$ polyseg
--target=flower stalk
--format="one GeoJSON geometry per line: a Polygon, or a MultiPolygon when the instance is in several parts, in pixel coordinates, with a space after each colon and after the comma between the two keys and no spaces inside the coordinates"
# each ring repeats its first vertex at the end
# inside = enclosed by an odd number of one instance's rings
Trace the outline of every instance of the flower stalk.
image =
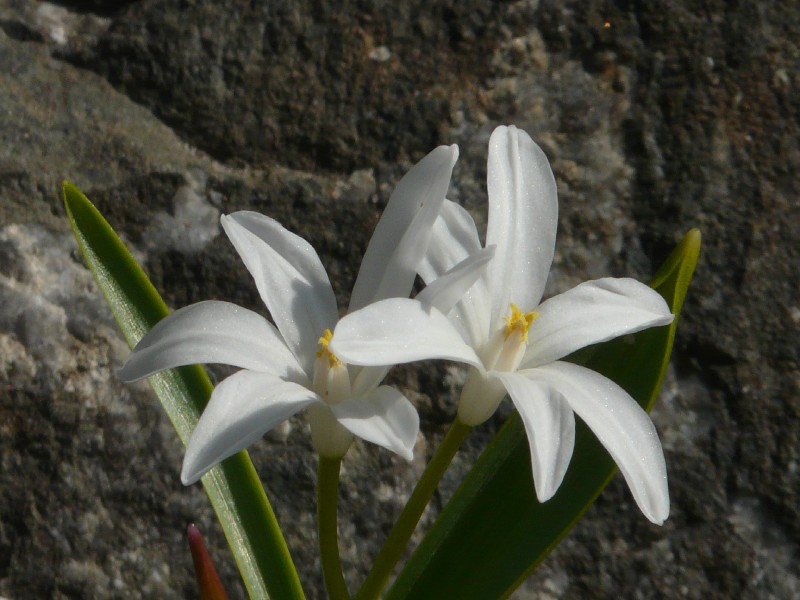
{"type": "Polygon", "coordinates": [[[395,566],[400,559],[423,513],[439,483],[455,455],[473,428],[456,419],[432,457],[390,533],[380,550],[366,579],[356,596],[356,600],[370,600],[377,599],[387,584],[395,566]]]}
{"type": "Polygon", "coordinates": [[[317,513],[320,553],[324,580],[326,589],[331,600],[350,600],[350,595],[343,577],[338,542],[337,514],[339,478],[341,458],[331,458],[320,456],[318,469],[317,502],[317,513]]]}

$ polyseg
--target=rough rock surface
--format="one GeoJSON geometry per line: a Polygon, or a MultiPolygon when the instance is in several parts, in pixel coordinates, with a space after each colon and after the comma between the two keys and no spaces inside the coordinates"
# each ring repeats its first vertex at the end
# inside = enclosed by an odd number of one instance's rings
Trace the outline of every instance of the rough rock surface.
{"type": "MultiPolygon", "coordinates": [[[[560,229],[549,293],[604,274],[647,277],[687,229],[699,226],[705,239],[701,260],[681,324],[669,377],[654,417],[667,453],[673,514],[663,528],[651,526],[637,511],[622,481],[616,478],[583,520],[518,592],[521,598],[798,598],[800,478],[800,251],[800,130],[800,6],[792,2],[529,0],[508,1],[342,2],[336,11],[315,0],[197,0],[75,1],[0,0],[0,595],[12,598],[181,598],[196,594],[182,529],[189,519],[199,522],[234,599],[245,594],[202,489],[179,485],[180,446],[147,385],[123,386],[113,375],[128,351],[76,250],[59,198],[60,181],[67,177],[82,188],[130,245],[171,307],[216,297],[261,310],[255,289],[217,225],[219,214],[245,208],[267,213],[312,242],[329,270],[340,304],[345,305],[365,244],[395,182],[412,163],[438,143],[459,143],[461,151],[450,194],[485,224],[485,144],[494,125],[513,122],[529,131],[549,155],[560,187],[560,229]]],[[[348,455],[343,476],[341,530],[347,579],[355,587],[452,415],[460,370],[440,364],[427,370],[399,369],[391,376],[421,408],[422,432],[412,466],[361,444],[348,455]]],[[[270,494],[310,598],[323,597],[315,547],[314,506],[315,461],[302,418],[256,444],[250,454],[270,494]]],[[[444,483],[446,495],[502,420],[499,416],[476,432],[444,483]]],[[[439,497],[423,521],[429,524],[441,501],[439,497]]]]}

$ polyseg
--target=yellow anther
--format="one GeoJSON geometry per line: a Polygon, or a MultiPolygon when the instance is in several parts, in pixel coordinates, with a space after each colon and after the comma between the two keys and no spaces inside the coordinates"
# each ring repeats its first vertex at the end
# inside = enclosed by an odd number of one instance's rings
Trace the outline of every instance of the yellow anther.
{"type": "Polygon", "coordinates": [[[323,334],[323,336],[319,338],[318,342],[322,348],[316,352],[316,357],[321,358],[326,355],[327,355],[330,367],[333,368],[335,366],[343,364],[342,362],[336,355],[329,351],[328,347],[333,335],[330,329],[326,329],[323,334]]]}
{"type": "Polygon", "coordinates": [[[323,353],[327,352],[328,346],[333,335],[330,329],[325,329],[323,336],[318,339],[318,344],[323,347],[317,352],[317,356],[321,357],[323,353]]]}
{"type": "Polygon", "coordinates": [[[505,339],[516,330],[520,332],[522,341],[527,343],[527,333],[532,323],[540,314],[536,312],[523,313],[515,304],[511,303],[511,315],[504,319],[506,323],[505,330],[505,339]]]}

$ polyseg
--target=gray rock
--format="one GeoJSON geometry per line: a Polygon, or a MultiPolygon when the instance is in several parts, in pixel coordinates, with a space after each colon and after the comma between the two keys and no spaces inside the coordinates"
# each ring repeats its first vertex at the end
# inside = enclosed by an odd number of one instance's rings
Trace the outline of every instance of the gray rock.
{"type": "MultiPolygon", "coordinates": [[[[515,594],[515,598],[795,598],[800,592],[796,568],[800,530],[800,416],[798,244],[800,237],[798,108],[800,9],[792,3],[655,2],[614,4],[602,1],[343,3],[335,12],[314,2],[40,1],[0,0],[0,595],[12,598],[167,598],[196,596],[184,526],[198,521],[233,599],[245,594],[224,539],[201,488],[180,486],[181,447],[147,384],[123,385],[113,375],[128,351],[74,244],[59,198],[59,183],[67,177],[87,193],[125,240],[173,308],[215,297],[264,311],[252,282],[216,223],[218,214],[246,208],[269,214],[314,244],[329,272],[340,304],[344,308],[369,236],[396,181],[415,160],[439,143],[459,143],[461,152],[450,192],[485,227],[485,143],[496,124],[513,122],[529,131],[549,155],[560,187],[560,230],[548,294],[604,274],[647,278],[689,227],[701,227],[705,245],[676,341],[674,359],[654,415],[667,455],[673,514],[662,528],[651,526],[638,512],[623,482],[616,478],[577,527],[515,594]]],[[[389,376],[421,408],[422,430],[412,465],[361,443],[347,455],[342,478],[340,527],[346,579],[355,590],[447,425],[464,375],[456,366],[400,367],[389,376]]],[[[323,597],[314,521],[316,462],[302,417],[253,447],[251,455],[284,529],[310,599],[323,597]]],[[[423,520],[426,528],[510,409],[507,402],[498,416],[474,432],[423,520]]],[[[213,379],[229,373],[215,366],[213,379]]]]}

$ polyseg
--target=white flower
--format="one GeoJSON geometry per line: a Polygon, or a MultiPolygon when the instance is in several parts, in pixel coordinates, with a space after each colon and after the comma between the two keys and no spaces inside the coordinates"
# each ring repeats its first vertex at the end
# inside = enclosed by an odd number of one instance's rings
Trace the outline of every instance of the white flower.
{"type": "MultiPolygon", "coordinates": [[[[420,420],[412,404],[396,389],[378,385],[390,367],[360,368],[346,365],[330,352],[329,345],[339,314],[333,290],[317,254],[309,244],[268,217],[252,212],[238,212],[221,218],[222,226],[254,279],[259,292],[274,321],[274,326],[259,314],[227,302],[207,301],[179,309],[161,321],[140,341],[118,375],[125,381],[137,380],[164,369],[195,363],[225,363],[243,369],[218,384],[188,443],[181,475],[184,484],[195,482],[214,465],[258,440],[264,433],[307,406],[314,446],[322,456],[342,457],[356,435],[411,460],[420,420]]],[[[368,246],[351,297],[350,310],[357,310],[374,301],[409,294],[445,195],[458,153],[457,146],[441,146],[424,158],[398,184],[368,246]]],[[[480,267],[480,260],[468,263],[480,267]]]]}
{"type": "MultiPolygon", "coordinates": [[[[592,370],[559,360],[578,349],[653,326],[669,324],[673,318],[664,300],[652,288],[631,279],[603,279],[586,282],[540,304],[554,253],[557,219],[556,183],[544,153],[526,133],[513,127],[498,127],[490,138],[488,165],[489,212],[486,242],[496,246],[496,253],[485,272],[451,311],[443,313],[423,298],[384,300],[345,317],[338,325],[333,351],[353,364],[368,365],[377,362],[399,363],[439,357],[473,365],[461,395],[457,417],[467,425],[479,425],[491,416],[507,392],[519,412],[529,440],[535,488],[540,501],[549,500],[561,484],[574,448],[574,412],[585,421],[618,464],[641,510],[651,521],[661,524],[670,513],[664,456],[655,428],[645,411],[618,385],[592,370]]],[[[469,214],[458,205],[446,200],[419,274],[432,286],[452,265],[480,249],[477,230],[469,214]]]]}

